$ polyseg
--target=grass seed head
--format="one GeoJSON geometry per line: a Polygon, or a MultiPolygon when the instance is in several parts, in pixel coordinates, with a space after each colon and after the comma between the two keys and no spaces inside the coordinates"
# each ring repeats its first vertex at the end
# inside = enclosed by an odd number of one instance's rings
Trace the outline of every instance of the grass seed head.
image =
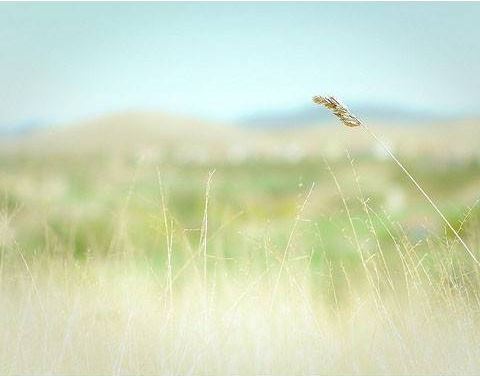
{"type": "Polygon", "coordinates": [[[342,104],[334,97],[330,97],[314,96],[312,101],[317,104],[321,105],[332,111],[335,116],[344,124],[349,127],[356,127],[362,125],[361,121],[350,112],[347,107],[342,104]]]}

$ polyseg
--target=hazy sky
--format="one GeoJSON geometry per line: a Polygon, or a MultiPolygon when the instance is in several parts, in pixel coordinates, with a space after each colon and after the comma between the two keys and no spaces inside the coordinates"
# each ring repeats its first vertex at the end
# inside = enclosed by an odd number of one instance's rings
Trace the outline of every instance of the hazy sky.
{"type": "Polygon", "coordinates": [[[132,109],[155,109],[219,120],[228,120],[259,111],[292,108],[308,104],[312,94],[335,94],[347,101],[377,102],[434,110],[480,112],[480,3],[150,3],[18,4],[1,3],[0,8],[0,127],[29,121],[71,121],[107,112],[132,109]]]}

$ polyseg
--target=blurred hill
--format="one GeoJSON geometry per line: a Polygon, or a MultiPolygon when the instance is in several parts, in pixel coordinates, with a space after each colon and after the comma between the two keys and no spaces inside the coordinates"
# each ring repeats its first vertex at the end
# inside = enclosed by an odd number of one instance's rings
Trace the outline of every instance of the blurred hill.
{"type": "Polygon", "coordinates": [[[14,138],[3,139],[3,148],[13,151],[53,153],[86,154],[113,154],[134,153],[138,155],[156,153],[166,153],[175,150],[191,149],[199,145],[213,149],[217,146],[222,146],[227,141],[235,138],[236,129],[223,124],[214,124],[192,119],[156,112],[142,112],[126,112],[107,115],[77,123],[60,126],[38,128],[14,138]]]}
{"type": "MultiPolygon", "coordinates": [[[[236,126],[229,124],[218,124],[156,112],[127,112],[108,115],[60,127],[40,128],[17,137],[0,138],[1,149],[5,152],[19,153],[80,156],[93,154],[111,156],[119,155],[144,159],[154,162],[171,161],[186,163],[197,163],[222,162],[239,163],[258,158],[278,159],[292,163],[311,157],[340,157],[348,150],[354,155],[368,155],[377,158],[385,158],[384,151],[361,129],[352,129],[340,126],[330,114],[314,107],[304,113],[304,118],[298,117],[296,125],[285,126],[287,121],[270,119],[271,126],[236,126]],[[302,118],[307,126],[300,126],[302,118]]],[[[437,120],[426,116],[400,113],[390,119],[380,120],[380,116],[368,123],[395,152],[413,157],[428,156],[448,160],[471,158],[480,158],[480,121],[475,119],[465,120],[437,120]]],[[[368,117],[361,111],[355,111],[363,120],[368,117]]],[[[393,113],[385,110],[384,115],[393,113]]]]}

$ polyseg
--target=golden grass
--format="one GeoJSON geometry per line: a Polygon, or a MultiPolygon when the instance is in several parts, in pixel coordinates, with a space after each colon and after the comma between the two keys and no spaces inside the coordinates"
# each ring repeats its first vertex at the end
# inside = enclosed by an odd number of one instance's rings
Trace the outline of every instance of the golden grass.
{"type": "MultiPolygon", "coordinates": [[[[78,163],[76,172],[71,169],[76,164],[65,161],[67,173],[55,164],[12,169],[4,175],[11,198],[0,210],[0,374],[96,375],[101,374],[283,375],[300,374],[398,375],[476,374],[480,368],[480,267],[462,250],[460,242],[434,226],[425,238],[413,241],[408,229],[381,206],[376,198],[392,181],[383,161],[367,165],[369,183],[362,182],[367,176],[357,172],[363,161],[356,162],[349,156],[346,167],[325,158],[325,165],[294,169],[288,164],[237,167],[237,176],[230,165],[213,173],[205,169],[164,165],[150,170],[141,164],[131,166],[128,161],[78,163]],[[287,186],[278,174],[269,175],[267,169],[278,169],[295,183],[287,186]],[[48,182],[56,177],[65,183],[58,189],[48,182]],[[40,229],[41,234],[32,240],[24,234],[40,229]],[[72,196],[66,195],[73,181],[79,181],[72,196]],[[99,229],[95,215],[109,222],[99,229]],[[303,175],[313,170],[314,183],[303,175]],[[285,185],[279,194],[272,183],[285,185]],[[379,184],[382,173],[387,186],[379,184]],[[122,186],[121,195],[113,188],[122,186]],[[247,184],[248,173],[254,178],[247,184]]],[[[457,231],[476,250],[480,237],[472,208],[466,212],[457,231]]]]}
{"type": "Polygon", "coordinates": [[[412,255],[405,254],[405,284],[397,284],[393,291],[381,279],[385,277],[375,255],[365,260],[365,282],[361,277],[343,293],[336,291],[333,303],[329,298],[339,287],[328,274],[313,286],[309,274],[291,259],[284,266],[288,271],[278,284],[278,271],[251,272],[248,277],[219,276],[223,269],[219,266],[209,275],[207,287],[192,266],[188,271],[188,281],[182,284],[174,283],[171,292],[166,281],[169,276],[139,269],[133,262],[121,258],[95,261],[81,267],[69,260],[60,261],[35,259],[19,264],[11,263],[2,278],[0,328],[2,335],[0,346],[1,374],[56,374],[87,375],[110,374],[200,374],[207,375],[240,374],[436,374],[475,374],[480,366],[480,358],[477,293],[470,295],[460,280],[472,278],[465,273],[454,280],[448,275],[444,285],[429,282],[430,275],[424,274],[420,260],[408,260],[412,255]],[[268,309],[274,293],[276,297],[273,309],[268,309]]]}

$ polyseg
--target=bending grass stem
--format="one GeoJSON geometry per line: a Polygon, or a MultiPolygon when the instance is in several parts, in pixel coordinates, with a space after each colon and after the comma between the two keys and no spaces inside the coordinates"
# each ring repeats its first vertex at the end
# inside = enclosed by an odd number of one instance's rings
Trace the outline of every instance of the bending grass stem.
{"type": "Polygon", "coordinates": [[[369,127],[362,123],[361,122],[361,127],[372,137],[379,143],[384,150],[392,159],[397,165],[407,176],[412,182],[415,186],[426,199],[452,232],[465,249],[467,252],[476,263],[476,264],[480,266],[480,263],[472,251],[460,236],[458,232],[454,228],[442,212],[435,203],[425,191],[419,184],[416,180],[404,166],[396,157],[390,149],[369,127]]]}

